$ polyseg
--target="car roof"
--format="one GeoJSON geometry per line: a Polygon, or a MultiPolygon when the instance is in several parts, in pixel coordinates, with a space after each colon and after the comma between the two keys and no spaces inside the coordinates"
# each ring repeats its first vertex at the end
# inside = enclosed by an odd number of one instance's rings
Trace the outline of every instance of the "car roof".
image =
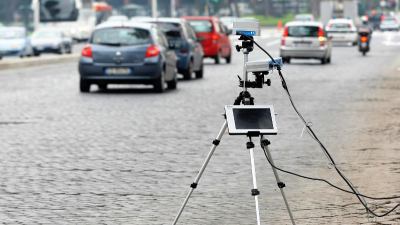
{"type": "Polygon", "coordinates": [[[128,27],[135,28],[150,29],[156,27],[156,25],[149,23],[144,22],[124,21],[107,21],[105,22],[100,24],[95,28],[96,30],[99,29],[109,28],[116,27],[128,27]]]}
{"type": "Polygon", "coordinates": [[[321,27],[323,26],[321,22],[313,21],[291,21],[286,24],[286,26],[321,26],[321,27]]]}
{"type": "Polygon", "coordinates": [[[24,31],[26,30],[25,27],[11,26],[0,26],[0,29],[9,30],[19,30],[24,31]]]}
{"type": "Polygon", "coordinates": [[[182,18],[184,18],[190,20],[218,20],[218,18],[213,16],[186,16],[182,18]]]}
{"type": "Polygon", "coordinates": [[[185,22],[185,19],[181,18],[162,17],[156,18],[148,17],[144,17],[136,18],[134,16],[131,20],[131,22],[157,22],[174,23],[180,23],[178,24],[185,22]]]}

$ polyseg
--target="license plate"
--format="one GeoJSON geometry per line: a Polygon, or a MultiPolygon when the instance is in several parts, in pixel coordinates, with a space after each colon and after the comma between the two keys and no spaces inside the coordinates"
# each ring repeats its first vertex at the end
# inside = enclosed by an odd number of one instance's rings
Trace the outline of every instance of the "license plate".
{"type": "Polygon", "coordinates": [[[361,43],[361,45],[364,49],[365,48],[367,47],[367,43],[361,43]]]}
{"type": "Polygon", "coordinates": [[[129,68],[107,68],[105,71],[106,74],[109,75],[129,75],[131,73],[131,69],[129,68]]]}

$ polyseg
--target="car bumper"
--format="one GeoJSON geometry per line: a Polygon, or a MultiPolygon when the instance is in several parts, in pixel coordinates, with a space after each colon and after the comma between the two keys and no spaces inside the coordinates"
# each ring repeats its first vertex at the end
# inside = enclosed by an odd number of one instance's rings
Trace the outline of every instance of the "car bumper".
{"type": "Polygon", "coordinates": [[[190,56],[189,54],[177,54],[178,59],[177,62],[177,68],[179,72],[187,70],[189,66],[190,56]]]}
{"type": "Polygon", "coordinates": [[[82,59],[79,65],[79,70],[81,79],[92,81],[94,83],[102,83],[125,84],[152,84],[155,80],[159,78],[161,74],[162,68],[160,64],[154,64],[132,65],[105,65],[82,63],[82,59]],[[125,68],[130,70],[129,74],[120,75],[116,74],[111,75],[106,73],[107,68],[125,68]]]}
{"type": "Polygon", "coordinates": [[[286,57],[293,58],[315,58],[320,59],[328,57],[328,48],[326,47],[322,47],[318,49],[307,49],[289,48],[281,47],[280,52],[280,56],[283,58],[288,58],[286,57]]]}
{"type": "Polygon", "coordinates": [[[55,52],[59,51],[59,47],[57,46],[41,46],[37,47],[33,47],[34,51],[37,52],[55,52]]]}
{"type": "Polygon", "coordinates": [[[22,55],[23,51],[24,50],[2,50],[4,51],[0,51],[0,56],[17,56],[22,55]]]}

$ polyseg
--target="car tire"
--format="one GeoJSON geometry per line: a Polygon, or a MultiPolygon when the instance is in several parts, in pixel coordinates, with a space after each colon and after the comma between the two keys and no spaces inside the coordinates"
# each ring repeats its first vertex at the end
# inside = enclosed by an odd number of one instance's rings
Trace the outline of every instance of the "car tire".
{"type": "Polygon", "coordinates": [[[58,54],[62,55],[63,54],[65,53],[64,45],[63,47],[61,44],[58,50],[58,54]]]}
{"type": "Polygon", "coordinates": [[[330,64],[331,62],[331,56],[330,56],[326,59],[326,63],[330,64]]]}
{"type": "Polygon", "coordinates": [[[187,69],[187,70],[184,71],[183,75],[185,80],[190,80],[192,78],[193,70],[193,61],[191,60],[187,69]]]}
{"type": "Polygon", "coordinates": [[[177,89],[178,80],[177,76],[177,72],[175,72],[173,80],[167,82],[167,88],[171,90],[177,89]]]}
{"type": "Polygon", "coordinates": [[[321,61],[322,66],[323,65],[327,63],[327,59],[326,58],[322,58],[321,61]]]}
{"type": "Polygon", "coordinates": [[[203,62],[202,62],[199,70],[195,72],[195,75],[197,79],[199,79],[203,78],[204,70],[204,66],[203,62]]]}
{"type": "Polygon", "coordinates": [[[228,55],[229,56],[225,58],[227,64],[230,64],[231,63],[231,59],[232,55],[231,53],[228,55]]]}
{"type": "Polygon", "coordinates": [[[34,50],[33,53],[34,56],[37,57],[41,55],[41,52],[39,51],[34,50]]]}
{"type": "Polygon", "coordinates": [[[283,59],[282,57],[283,63],[291,64],[290,63],[291,59],[288,57],[284,57],[283,59]]]}
{"type": "Polygon", "coordinates": [[[158,93],[163,93],[165,90],[165,74],[164,69],[161,73],[161,74],[158,79],[157,78],[153,85],[154,89],[155,92],[158,93]]]}
{"type": "Polygon", "coordinates": [[[220,64],[220,60],[221,62],[220,58],[221,60],[220,53],[219,51],[215,57],[214,56],[215,64],[220,64]]]}
{"type": "Polygon", "coordinates": [[[100,91],[106,91],[107,89],[107,84],[98,84],[98,87],[100,91]]]}
{"type": "Polygon", "coordinates": [[[72,54],[72,46],[69,46],[67,52],[65,53],[69,54],[72,54]]]}
{"type": "Polygon", "coordinates": [[[83,79],[80,79],[80,90],[82,93],[86,93],[90,92],[90,88],[91,84],[87,81],[83,79]]]}

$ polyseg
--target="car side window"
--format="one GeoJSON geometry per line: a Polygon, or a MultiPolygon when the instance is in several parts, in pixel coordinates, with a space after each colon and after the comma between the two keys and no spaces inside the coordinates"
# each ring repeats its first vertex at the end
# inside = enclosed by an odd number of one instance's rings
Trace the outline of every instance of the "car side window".
{"type": "Polygon", "coordinates": [[[188,37],[194,41],[198,40],[197,39],[196,35],[194,31],[190,25],[186,24],[186,28],[188,32],[188,37]]]}
{"type": "Polygon", "coordinates": [[[218,23],[217,22],[213,22],[213,27],[214,25],[215,32],[220,33],[221,33],[221,30],[218,23]]]}
{"type": "Polygon", "coordinates": [[[218,24],[220,31],[220,32],[225,34],[226,32],[224,25],[220,22],[218,24]]]}
{"type": "Polygon", "coordinates": [[[160,31],[158,31],[157,34],[158,43],[166,48],[169,48],[168,43],[164,34],[160,31]]]}

